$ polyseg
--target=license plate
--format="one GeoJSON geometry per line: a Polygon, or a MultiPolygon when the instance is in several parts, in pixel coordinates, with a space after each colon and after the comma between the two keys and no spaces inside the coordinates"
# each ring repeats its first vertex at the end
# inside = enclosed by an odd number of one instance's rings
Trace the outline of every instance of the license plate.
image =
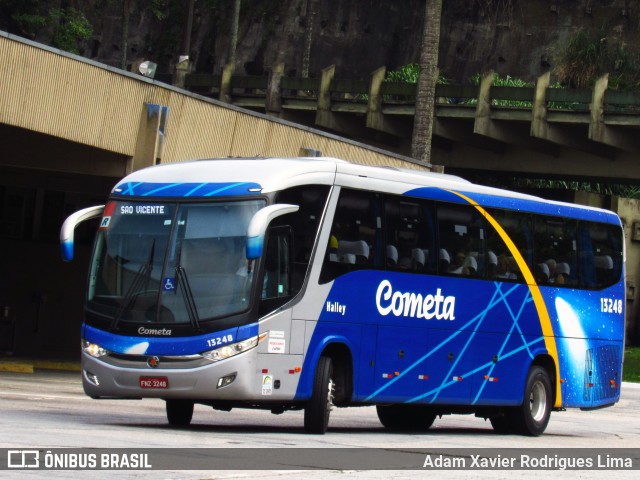
{"type": "Polygon", "coordinates": [[[140,388],[147,389],[164,389],[168,388],[168,377],[151,377],[141,376],[139,379],[140,388]]]}

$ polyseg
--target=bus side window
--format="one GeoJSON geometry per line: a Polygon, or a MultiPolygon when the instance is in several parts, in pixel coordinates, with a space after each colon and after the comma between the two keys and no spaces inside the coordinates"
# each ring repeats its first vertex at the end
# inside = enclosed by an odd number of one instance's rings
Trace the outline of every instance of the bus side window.
{"type": "Polygon", "coordinates": [[[281,191],[277,194],[275,202],[279,203],[299,205],[299,211],[280,217],[274,221],[274,225],[290,225],[293,231],[293,244],[292,295],[296,295],[302,286],[310,264],[314,245],[318,234],[318,229],[329,193],[329,187],[325,185],[306,185],[302,187],[295,187],[281,191]]]}
{"type": "Polygon", "coordinates": [[[498,209],[488,209],[489,214],[505,233],[512,244],[517,250],[517,254],[509,249],[505,240],[492,225],[488,225],[487,240],[487,251],[484,258],[487,279],[495,279],[501,281],[524,282],[524,277],[515,255],[519,254],[530,266],[531,238],[530,215],[498,209]]]}
{"type": "Polygon", "coordinates": [[[577,223],[572,220],[548,216],[539,216],[535,218],[534,237],[535,254],[533,261],[536,273],[536,282],[540,284],[551,284],[561,286],[574,286],[578,284],[577,267],[578,254],[577,243],[577,223]]]}
{"type": "Polygon", "coordinates": [[[435,262],[429,262],[431,253],[435,256],[434,235],[430,213],[430,202],[399,197],[387,197],[385,202],[386,246],[385,264],[387,269],[411,272],[422,273],[436,269],[430,268],[435,262]]]}
{"type": "Polygon", "coordinates": [[[486,227],[484,218],[474,207],[466,205],[440,204],[437,210],[437,218],[439,234],[439,273],[446,275],[459,275],[484,278],[485,268],[485,247],[486,227]]]}
{"type": "Polygon", "coordinates": [[[336,209],[330,237],[320,277],[320,283],[326,283],[342,275],[358,269],[381,267],[383,257],[381,237],[380,195],[369,192],[344,189],[341,193],[336,209]]]}
{"type": "Polygon", "coordinates": [[[620,279],[622,264],[621,252],[622,248],[622,235],[620,227],[592,222],[579,222],[579,241],[580,249],[579,262],[580,286],[587,288],[601,289],[613,285],[620,279]]]}
{"type": "Polygon", "coordinates": [[[264,262],[260,313],[265,314],[285,303],[292,297],[291,282],[292,233],[290,227],[271,227],[269,231],[266,252],[264,256],[264,262]]]}

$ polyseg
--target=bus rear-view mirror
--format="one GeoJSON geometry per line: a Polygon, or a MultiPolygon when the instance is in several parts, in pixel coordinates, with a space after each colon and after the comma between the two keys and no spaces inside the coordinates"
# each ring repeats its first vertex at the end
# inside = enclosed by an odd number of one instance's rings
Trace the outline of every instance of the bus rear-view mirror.
{"type": "Polygon", "coordinates": [[[104,205],[85,208],[70,215],[64,222],[61,228],[60,233],[61,251],[63,261],[68,262],[73,260],[74,252],[74,236],[75,228],[81,223],[87,220],[100,216],[104,210],[104,205]]]}
{"type": "Polygon", "coordinates": [[[246,256],[250,260],[260,258],[264,244],[264,239],[266,231],[271,221],[278,217],[286,214],[295,212],[299,210],[299,206],[290,204],[275,204],[263,208],[254,214],[249,224],[247,231],[246,256]]]}

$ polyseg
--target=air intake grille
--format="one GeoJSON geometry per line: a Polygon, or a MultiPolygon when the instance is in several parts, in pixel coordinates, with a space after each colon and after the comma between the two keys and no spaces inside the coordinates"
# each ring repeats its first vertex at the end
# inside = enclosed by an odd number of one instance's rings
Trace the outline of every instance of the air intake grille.
{"type": "Polygon", "coordinates": [[[585,359],[584,390],[583,399],[587,402],[593,401],[598,402],[603,400],[615,398],[619,394],[620,372],[620,347],[616,345],[606,345],[587,350],[585,359]]]}

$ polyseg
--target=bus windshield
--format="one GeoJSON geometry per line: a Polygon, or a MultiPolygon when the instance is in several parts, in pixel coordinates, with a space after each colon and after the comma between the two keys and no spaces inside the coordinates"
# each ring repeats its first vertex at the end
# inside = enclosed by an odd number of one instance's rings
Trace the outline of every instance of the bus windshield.
{"type": "Polygon", "coordinates": [[[184,204],[113,201],[106,205],[91,265],[87,307],[90,311],[113,318],[112,327],[120,322],[137,323],[191,323],[197,327],[199,322],[239,313],[248,309],[253,275],[251,264],[246,259],[246,238],[248,225],[252,217],[266,203],[260,200],[184,204]]]}

